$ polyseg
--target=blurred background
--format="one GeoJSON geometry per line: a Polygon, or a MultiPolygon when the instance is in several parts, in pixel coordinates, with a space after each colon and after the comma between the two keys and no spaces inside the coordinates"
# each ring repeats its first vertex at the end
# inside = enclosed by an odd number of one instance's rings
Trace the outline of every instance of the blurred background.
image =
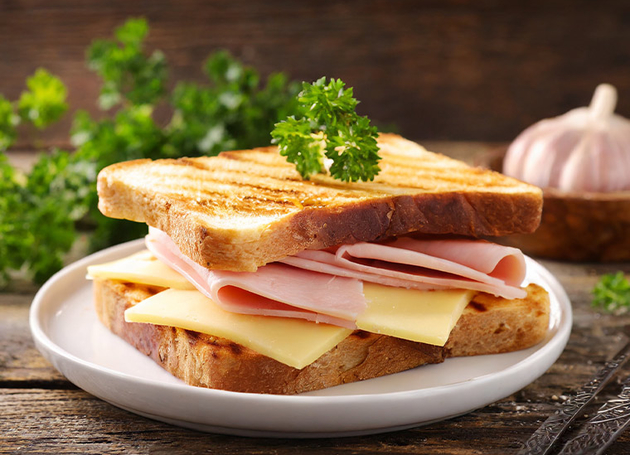
{"type": "MultiPolygon", "coordinates": [[[[245,64],[255,67],[263,76],[282,70],[292,79],[311,81],[323,75],[340,78],[355,89],[355,96],[361,101],[360,112],[414,140],[440,140],[510,141],[524,128],[542,118],[557,115],[573,107],[587,104],[597,83],[608,82],[618,87],[620,98],[618,113],[630,115],[630,1],[616,0],[535,0],[531,1],[461,0],[403,1],[399,0],[309,1],[271,0],[183,1],[73,0],[0,0],[0,91],[10,100],[19,98],[26,77],[42,66],[61,78],[68,88],[70,110],[59,123],[36,136],[49,144],[66,145],[73,111],[84,108],[96,115],[99,111],[96,104],[101,82],[86,66],[84,53],[94,39],[111,37],[114,29],[130,17],[146,16],[150,29],[145,48],[163,50],[169,68],[168,81],[171,87],[178,81],[205,81],[201,64],[211,52],[225,48],[245,64]]],[[[24,148],[32,138],[22,134],[13,148],[24,148]]]]}

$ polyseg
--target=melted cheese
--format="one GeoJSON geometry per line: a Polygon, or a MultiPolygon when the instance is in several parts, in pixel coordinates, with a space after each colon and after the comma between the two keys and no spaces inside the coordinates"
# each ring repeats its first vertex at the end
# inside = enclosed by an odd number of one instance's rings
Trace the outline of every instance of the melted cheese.
{"type": "MultiPolygon", "coordinates": [[[[156,259],[146,250],[124,259],[88,268],[89,276],[154,285],[170,288],[128,309],[125,314],[126,321],[156,324],[177,327],[228,339],[295,368],[304,368],[348,336],[352,331],[348,329],[296,319],[246,315],[227,312],[199,292],[183,277],[156,259]]],[[[364,282],[364,291],[368,304],[367,310],[359,316],[356,322],[359,329],[404,339],[442,346],[446,343],[450,333],[474,293],[470,291],[423,291],[389,287],[364,282]]]]}
{"type": "Polygon", "coordinates": [[[115,261],[88,267],[88,278],[93,278],[112,279],[142,284],[178,289],[186,289],[191,290],[196,288],[190,282],[177,272],[173,270],[153,256],[148,250],[143,250],[128,257],[115,261]]]}
{"type": "Polygon", "coordinates": [[[366,282],[363,289],[367,300],[367,310],[358,316],[356,323],[358,328],[371,332],[383,334],[399,338],[441,346],[445,344],[454,326],[475,292],[462,290],[434,291],[424,291],[390,287],[366,282]]]}
{"type": "Polygon", "coordinates": [[[324,324],[319,324],[303,320],[232,313],[223,310],[211,300],[197,291],[178,290],[170,289],[157,294],[126,310],[124,319],[129,322],[141,322],[178,327],[225,338],[252,349],[257,352],[296,368],[303,368],[316,360],[326,352],[333,348],[350,334],[352,330],[324,324]]]}

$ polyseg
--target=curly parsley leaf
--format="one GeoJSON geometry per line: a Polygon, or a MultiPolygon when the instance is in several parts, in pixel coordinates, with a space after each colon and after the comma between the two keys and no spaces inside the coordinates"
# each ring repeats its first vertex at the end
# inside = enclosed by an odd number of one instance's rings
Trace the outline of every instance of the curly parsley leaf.
{"type": "Polygon", "coordinates": [[[302,90],[298,96],[299,101],[308,118],[317,122],[320,129],[324,129],[327,127],[336,128],[338,124],[347,125],[350,120],[354,120],[356,106],[358,102],[353,96],[353,88],[344,89],[345,85],[340,79],[331,79],[327,85],[325,76],[310,84],[304,82],[302,90]]]}
{"type": "Polygon", "coordinates": [[[365,117],[359,117],[354,125],[347,126],[343,125],[339,130],[337,135],[332,137],[326,149],[326,156],[333,161],[330,169],[331,175],[338,179],[346,182],[359,180],[370,181],[380,172],[378,149],[376,138],[378,134],[377,128],[370,125],[370,121],[365,117]]]}
{"type": "Polygon", "coordinates": [[[18,102],[18,109],[20,117],[33,123],[37,128],[42,129],[47,126],[56,121],[68,110],[67,100],[67,89],[60,79],[51,74],[44,69],[39,68],[34,75],[28,78],[26,82],[28,90],[23,92],[18,102]]]}
{"type": "Polygon", "coordinates": [[[353,97],[353,88],[345,88],[345,84],[340,79],[332,79],[328,81],[323,77],[311,84],[305,82],[298,96],[298,115],[277,123],[271,134],[274,143],[278,144],[280,154],[286,157],[288,161],[294,163],[301,176],[307,180],[313,174],[324,172],[322,153],[332,161],[329,171],[333,178],[348,182],[371,181],[380,172],[377,139],[378,133],[376,127],[371,126],[369,118],[360,116],[356,112],[358,101],[353,97]]]}
{"type": "Polygon", "coordinates": [[[595,286],[592,291],[593,296],[592,305],[593,308],[609,313],[618,314],[626,313],[630,308],[630,281],[624,276],[623,272],[620,271],[615,274],[607,274],[603,275],[595,286]]]}
{"type": "Polygon", "coordinates": [[[309,176],[313,174],[322,172],[324,168],[323,155],[323,134],[316,135],[312,131],[312,127],[309,121],[305,118],[297,119],[294,117],[289,117],[285,121],[278,123],[272,133],[273,139],[278,141],[280,154],[287,157],[288,161],[294,163],[298,172],[303,176],[309,176]]]}

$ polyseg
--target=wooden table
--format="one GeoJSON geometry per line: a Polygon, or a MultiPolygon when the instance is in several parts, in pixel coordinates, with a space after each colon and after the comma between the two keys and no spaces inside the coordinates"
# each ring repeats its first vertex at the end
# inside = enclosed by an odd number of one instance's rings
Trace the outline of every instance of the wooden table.
{"type": "MultiPolygon", "coordinates": [[[[137,416],[108,404],[76,388],[44,360],[34,346],[28,326],[28,311],[36,289],[26,284],[9,293],[0,293],[0,453],[154,453],[187,454],[213,453],[220,454],[354,454],[397,453],[430,454],[513,454],[547,416],[553,413],[569,394],[590,378],[624,343],[625,337],[619,333],[620,328],[630,322],[630,316],[599,315],[590,308],[590,291],[600,275],[621,270],[630,275],[630,263],[616,264],[571,264],[552,261],[541,261],[558,279],[567,291],[574,307],[574,326],[567,348],[559,359],[545,375],[518,393],[464,416],[418,428],[386,434],[359,437],[315,440],[257,439],[208,434],[179,428],[137,416]]],[[[468,158],[470,151],[487,150],[488,144],[450,144],[436,143],[429,148],[468,158]]],[[[617,440],[607,454],[630,454],[630,432],[617,440]]],[[[606,389],[599,402],[612,397],[619,391],[619,380],[606,389]]],[[[629,368],[621,376],[630,374],[629,368]]]]}

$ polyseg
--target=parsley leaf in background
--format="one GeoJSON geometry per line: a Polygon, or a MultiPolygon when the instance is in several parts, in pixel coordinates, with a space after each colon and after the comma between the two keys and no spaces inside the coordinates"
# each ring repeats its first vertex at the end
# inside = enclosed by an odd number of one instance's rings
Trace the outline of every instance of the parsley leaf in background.
{"type": "Polygon", "coordinates": [[[88,200],[89,190],[85,183],[86,178],[94,178],[94,167],[89,163],[76,160],[67,152],[56,150],[49,154],[42,154],[30,173],[26,176],[10,166],[4,155],[0,155],[0,236],[0,285],[5,286],[10,281],[10,270],[26,269],[29,278],[40,284],[62,267],[65,254],[70,250],[78,235],[75,229],[75,222],[81,219],[88,211],[88,200]]]}
{"type": "Polygon", "coordinates": [[[86,111],[77,111],[71,132],[71,141],[77,148],[77,154],[81,159],[94,161],[98,170],[108,165],[121,161],[146,158],[161,158],[161,149],[165,141],[165,135],[152,118],[153,108],[149,104],[139,106],[132,106],[118,111],[114,117],[95,121],[86,111]]]}
{"type": "Polygon", "coordinates": [[[11,282],[12,272],[27,270],[30,278],[37,282],[42,282],[61,267],[63,256],[70,248],[75,239],[73,219],[67,214],[81,209],[75,204],[75,190],[63,193],[72,200],[71,207],[65,205],[59,186],[66,184],[64,172],[67,158],[59,154],[43,155],[28,176],[11,166],[3,152],[14,142],[17,136],[16,127],[23,122],[31,122],[36,128],[41,129],[58,120],[68,108],[66,101],[67,91],[61,80],[41,68],[26,80],[27,89],[16,103],[12,103],[0,95],[0,240],[0,288],[11,282]],[[51,164],[61,159],[51,170],[51,164]],[[42,179],[50,180],[43,183],[42,179]]]}
{"type": "Polygon", "coordinates": [[[262,88],[259,74],[252,68],[246,67],[236,60],[226,51],[219,51],[209,58],[203,66],[211,84],[203,87],[192,83],[179,83],[173,91],[172,102],[175,111],[167,130],[169,138],[164,150],[165,155],[172,156],[180,154],[185,156],[214,155],[224,150],[243,149],[267,145],[269,141],[269,134],[275,123],[289,114],[295,112],[297,104],[295,98],[299,86],[287,80],[286,76],[279,74],[271,74],[262,88]]]}
{"type": "Polygon", "coordinates": [[[371,181],[380,171],[378,164],[380,159],[376,140],[378,133],[377,128],[370,125],[370,119],[357,115],[356,110],[358,102],[354,97],[352,88],[345,88],[345,84],[340,79],[332,79],[328,82],[323,77],[311,84],[303,83],[302,91],[298,95],[298,114],[276,124],[272,134],[273,142],[278,144],[280,153],[293,163],[303,178],[308,179],[312,174],[324,172],[323,154],[332,161],[329,171],[333,178],[348,182],[371,181]]]}
{"type": "Polygon", "coordinates": [[[87,191],[86,199],[87,217],[82,220],[84,224],[93,229],[90,238],[90,250],[95,251],[119,243],[141,237],[146,234],[146,225],[127,221],[110,219],[102,215],[97,207],[98,199],[96,191],[96,177],[99,170],[113,163],[134,159],[151,158],[161,158],[160,152],[165,140],[163,132],[156,124],[152,116],[153,109],[150,105],[132,106],[117,112],[114,117],[98,121],[93,120],[87,112],[78,112],[72,128],[72,140],[74,145],[78,147],[74,157],[77,162],[93,164],[94,170],[84,182],[84,187],[87,191]]]}
{"type": "Polygon", "coordinates": [[[37,283],[41,283],[62,267],[64,256],[70,249],[78,236],[74,225],[87,211],[85,201],[80,198],[88,194],[79,190],[84,187],[83,178],[84,173],[72,168],[82,163],[76,163],[68,152],[55,150],[51,155],[42,155],[29,175],[25,188],[24,205],[26,209],[24,216],[24,236],[28,250],[24,255],[30,276],[37,283]]]}
{"type": "Polygon", "coordinates": [[[32,122],[37,128],[41,129],[56,121],[65,113],[68,108],[66,101],[67,96],[67,92],[66,88],[60,79],[52,75],[44,69],[38,69],[33,76],[29,77],[26,82],[28,91],[23,92],[19,100],[18,105],[19,114],[22,119],[32,122]]]}
{"type": "Polygon", "coordinates": [[[603,275],[593,289],[592,293],[593,295],[592,307],[599,310],[609,313],[618,314],[627,313],[630,309],[630,281],[624,276],[623,272],[620,271],[615,274],[607,274],[603,275]]]}
{"type": "Polygon", "coordinates": [[[0,152],[6,151],[17,138],[17,127],[23,122],[31,122],[37,129],[42,129],[56,121],[67,111],[68,107],[66,100],[67,96],[67,90],[61,80],[40,67],[34,74],[27,79],[26,83],[28,90],[24,91],[18,101],[13,103],[0,94],[0,152]]]}
{"type": "Polygon", "coordinates": [[[5,286],[10,280],[10,271],[21,269],[25,248],[23,232],[23,223],[21,217],[25,209],[22,199],[23,186],[19,181],[19,174],[9,163],[5,155],[0,152],[0,240],[0,287],[5,286]]]}
{"type": "Polygon", "coordinates": [[[12,103],[0,94],[0,152],[5,150],[15,141],[17,134],[16,127],[19,122],[19,118],[15,113],[12,103]]]}
{"type": "Polygon", "coordinates": [[[160,100],[166,93],[166,84],[167,76],[166,61],[163,53],[157,50],[147,57],[143,51],[143,43],[150,30],[145,19],[140,18],[129,20],[123,25],[115,30],[116,41],[108,40],[97,40],[90,47],[87,54],[88,66],[103,78],[104,82],[99,99],[100,106],[104,109],[109,109],[126,100],[134,105],[153,104],[160,100]]]}

